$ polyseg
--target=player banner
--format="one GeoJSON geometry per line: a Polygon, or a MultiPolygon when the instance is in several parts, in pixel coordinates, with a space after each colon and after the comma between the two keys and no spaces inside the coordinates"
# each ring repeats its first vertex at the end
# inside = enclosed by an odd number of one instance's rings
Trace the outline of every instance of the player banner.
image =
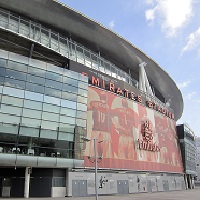
{"type": "MultiPolygon", "coordinates": [[[[87,138],[98,138],[97,151],[98,157],[102,157],[102,161],[98,165],[99,168],[124,169],[152,171],[183,172],[183,168],[182,163],[180,149],[177,142],[176,127],[175,121],[160,112],[156,111],[153,109],[146,107],[139,103],[116,95],[116,94],[90,86],[88,89],[87,125],[87,138]]],[[[88,158],[89,155],[92,159],[94,156],[94,140],[86,143],[84,162],[85,167],[94,167],[94,165],[88,158]]]]}

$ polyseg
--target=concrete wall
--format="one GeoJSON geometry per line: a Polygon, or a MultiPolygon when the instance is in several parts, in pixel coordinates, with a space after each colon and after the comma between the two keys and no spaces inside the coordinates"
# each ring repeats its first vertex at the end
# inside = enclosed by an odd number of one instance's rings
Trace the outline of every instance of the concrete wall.
{"type": "MultiPolygon", "coordinates": [[[[146,173],[142,174],[114,173],[102,173],[98,172],[98,194],[105,194],[109,195],[121,193],[123,192],[123,189],[121,190],[121,187],[124,187],[124,192],[131,193],[157,192],[158,191],[167,191],[180,190],[185,189],[185,185],[183,175],[162,174],[150,174],[146,173]],[[104,181],[102,185],[101,183],[102,179],[104,181]],[[120,186],[118,184],[122,184],[120,186]],[[119,186],[120,188],[119,192],[119,186]]],[[[68,189],[67,196],[73,196],[73,181],[84,181],[87,186],[85,189],[84,196],[88,196],[95,195],[95,178],[94,173],[84,172],[68,172],[68,189]]],[[[80,194],[74,194],[78,196],[80,194]]]]}

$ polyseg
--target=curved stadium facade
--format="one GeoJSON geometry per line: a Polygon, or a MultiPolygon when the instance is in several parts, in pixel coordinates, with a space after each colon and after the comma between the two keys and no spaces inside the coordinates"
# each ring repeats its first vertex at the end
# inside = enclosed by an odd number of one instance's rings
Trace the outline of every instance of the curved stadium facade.
{"type": "Polygon", "coordinates": [[[115,33],[92,20],[64,5],[54,0],[43,1],[35,0],[0,0],[0,108],[0,196],[7,197],[46,197],[89,196],[95,194],[94,158],[95,154],[93,142],[97,140],[96,150],[98,162],[98,194],[119,194],[179,190],[185,189],[183,166],[176,131],[176,121],[181,117],[183,109],[183,101],[181,93],[172,79],[157,63],[136,47],[115,33]],[[84,138],[90,139],[90,142],[85,142],[84,138]]]}

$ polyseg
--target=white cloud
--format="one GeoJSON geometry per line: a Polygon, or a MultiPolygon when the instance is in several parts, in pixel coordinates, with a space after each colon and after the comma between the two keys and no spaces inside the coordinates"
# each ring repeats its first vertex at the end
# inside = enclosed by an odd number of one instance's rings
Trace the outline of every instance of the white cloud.
{"type": "Polygon", "coordinates": [[[155,17],[155,12],[156,8],[152,9],[150,9],[145,12],[145,16],[147,21],[154,21],[155,17]]]}
{"type": "Polygon", "coordinates": [[[176,36],[177,31],[184,26],[185,26],[190,19],[193,13],[192,10],[192,5],[195,0],[152,0],[153,1],[148,0],[146,3],[148,4],[146,5],[153,5],[152,8],[149,9],[145,11],[146,20],[151,22],[155,20],[157,18],[159,21],[161,25],[162,30],[166,32],[167,36],[172,37],[176,36]],[[152,2],[154,1],[154,4],[152,2]]]}
{"type": "Polygon", "coordinates": [[[190,82],[191,81],[184,81],[186,82],[178,83],[177,82],[177,87],[180,89],[187,87],[190,82]]]}
{"type": "Polygon", "coordinates": [[[187,38],[187,44],[183,47],[181,55],[186,51],[192,50],[193,49],[199,46],[200,44],[200,27],[194,32],[190,33],[188,37],[187,38]]]}
{"type": "Polygon", "coordinates": [[[109,22],[109,25],[110,29],[113,29],[115,25],[115,24],[114,20],[113,20],[109,22]]]}
{"type": "Polygon", "coordinates": [[[192,98],[196,93],[197,92],[192,92],[186,95],[188,96],[186,98],[190,100],[192,99],[192,98]]]}

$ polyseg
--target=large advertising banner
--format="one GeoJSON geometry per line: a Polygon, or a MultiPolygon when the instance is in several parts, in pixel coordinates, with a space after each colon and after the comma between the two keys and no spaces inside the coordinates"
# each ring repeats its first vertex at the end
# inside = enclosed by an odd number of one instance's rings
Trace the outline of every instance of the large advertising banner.
{"type": "Polygon", "coordinates": [[[96,151],[97,149],[98,167],[101,168],[135,170],[154,171],[183,172],[180,150],[177,144],[176,127],[175,121],[169,118],[161,113],[147,107],[145,107],[139,103],[117,95],[111,92],[110,92],[90,86],[88,89],[87,125],[87,132],[86,137],[92,139],[90,142],[86,142],[85,150],[84,163],[84,167],[94,167],[94,138],[97,139],[96,151]]]}

